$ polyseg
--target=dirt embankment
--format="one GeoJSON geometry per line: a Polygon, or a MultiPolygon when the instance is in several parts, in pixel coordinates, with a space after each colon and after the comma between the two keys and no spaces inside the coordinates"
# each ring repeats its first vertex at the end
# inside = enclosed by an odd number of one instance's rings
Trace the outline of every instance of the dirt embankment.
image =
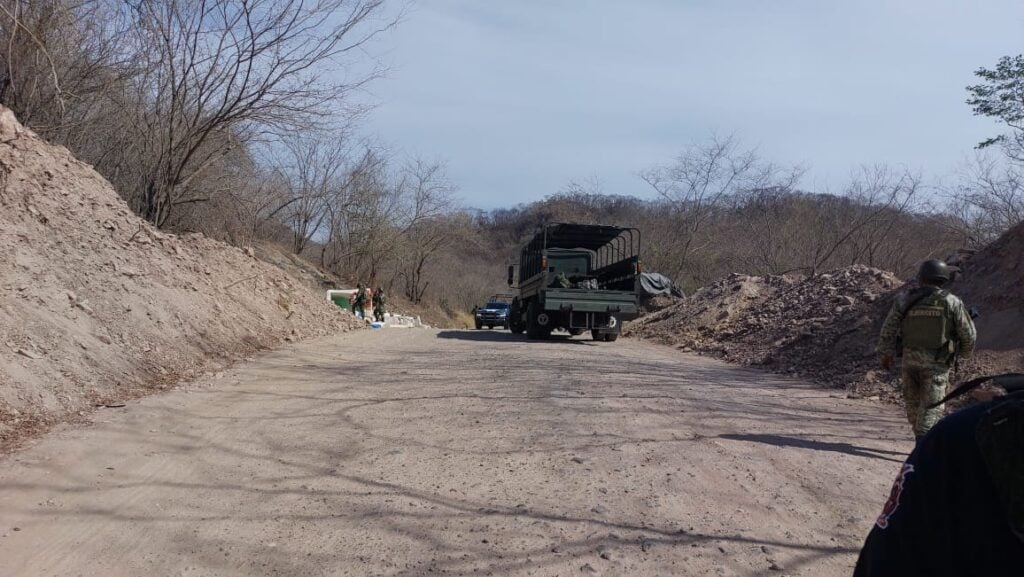
{"type": "Polygon", "coordinates": [[[758,277],[735,274],[699,290],[690,297],[635,322],[627,330],[628,334],[711,355],[741,364],[757,366],[782,374],[796,374],[838,387],[851,387],[864,381],[875,382],[888,379],[886,375],[876,373],[875,339],[894,292],[902,283],[892,274],[865,266],[852,266],[807,278],[796,276],[778,276],[758,277]]]}
{"type": "Polygon", "coordinates": [[[102,177],[63,148],[49,145],[20,125],[9,110],[0,108],[0,447],[30,429],[83,414],[97,404],[107,404],[156,390],[246,354],[290,340],[348,330],[359,324],[350,315],[329,304],[308,276],[282,259],[278,267],[257,259],[255,249],[239,249],[196,235],[177,236],[160,232],[135,216],[102,177]]]}
{"type": "Polygon", "coordinates": [[[963,273],[960,280],[951,285],[951,290],[960,296],[969,307],[976,307],[979,315],[975,322],[978,330],[978,354],[965,368],[966,375],[1024,371],[1024,223],[1005,233],[1001,238],[968,258],[962,263],[963,273]]]}
{"type": "MultiPolygon", "coordinates": [[[[879,370],[874,349],[882,322],[896,295],[908,287],[891,273],[857,265],[810,277],[731,275],[668,307],[641,318],[627,329],[628,334],[719,357],[740,364],[758,366],[774,372],[799,375],[831,386],[844,387],[856,393],[894,398],[897,394],[895,375],[879,370]]],[[[948,288],[969,306],[977,309],[978,348],[975,358],[963,365],[957,379],[962,380],[977,375],[1024,370],[1024,246],[1024,224],[1005,233],[1000,239],[960,263],[964,273],[948,288]]]]}

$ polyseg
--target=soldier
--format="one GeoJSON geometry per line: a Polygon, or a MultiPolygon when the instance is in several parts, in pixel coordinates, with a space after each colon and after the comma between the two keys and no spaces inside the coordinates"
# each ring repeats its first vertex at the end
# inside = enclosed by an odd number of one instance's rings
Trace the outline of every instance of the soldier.
{"type": "Polygon", "coordinates": [[[882,511],[865,542],[856,566],[854,577],[956,577],[970,575],[993,577],[1017,577],[1024,571],[1024,462],[1024,375],[1012,374],[977,379],[958,388],[950,398],[981,382],[990,381],[1008,390],[1011,394],[961,410],[942,420],[921,440],[900,470],[882,511]]]}
{"type": "Polygon", "coordinates": [[[380,286],[374,292],[372,298],[373,313],[376,321],[380,322],[384,322],[385,318],[385,307],[386,301],[384,291],[380,286]]]}
{"type": "Polygon", "coordinates": [[[877,347],[883,370],[892,370],[895,356],[902,354],[901,381],[907,416],[916,438],[920,439],[943,415],[944,405],[932,406],[945,395],[951,369],[959,359],[968,359],[973,352],[976,336],[975,327],[962,301],[941,287],[951,280],[953,269],[940,260],[928,260],[921,265],[917,277],[918,287],[896,298],[884,322],[877,347]]]}
{"type": "Polygon", "coordinates": [[[357,285],[357,291],[351,306],[354,314],[361,318],[365,318],[365,307],[367,295],[365,289],[359,282],[357,285]]]}

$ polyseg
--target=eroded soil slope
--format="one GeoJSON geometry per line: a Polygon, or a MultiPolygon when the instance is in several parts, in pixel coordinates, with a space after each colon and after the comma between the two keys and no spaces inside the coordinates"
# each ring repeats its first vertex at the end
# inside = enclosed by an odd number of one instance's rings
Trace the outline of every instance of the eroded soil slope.
{"type": "Polygon", "coordinates": [[[977,308],[979,316],[976,322],[979,338],[979,351],[976,359],[966,368],[970,374],[991,373],[1009,371],[1024,372],[1024,223],[1010,230],[999,239],[970,257],[962,264],[963,272],[961,279],[951,286],[951,290],[962,297],[966,304],[977,308]]]}
{"type": "Polygon", "coordinates": [[[356,325],[351,316],[326,303],[322,293],[287,269],[256,260],[254,251],[235,248],[195,235],[180,237],[157,231],[134,215],[102,177],[72,156],[66,149],[49,145],[19,124],[10,111],[0,108],[0,446],[28,430],[84,413],[96,405],[132,397],[209,368],[211,362],[231,359],[291,339],[343,331],[356,325]]]}

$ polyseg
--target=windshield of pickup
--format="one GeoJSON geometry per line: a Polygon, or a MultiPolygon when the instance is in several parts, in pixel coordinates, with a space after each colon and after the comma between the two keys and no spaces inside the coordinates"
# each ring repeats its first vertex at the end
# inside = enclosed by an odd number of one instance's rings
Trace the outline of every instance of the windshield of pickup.
{"type": "Polygon", "coordinates": [[[510,305],[506,303],[495,302],[491,302],[486,304],[484,308],[489,309],[508,309],[510,305]]]}

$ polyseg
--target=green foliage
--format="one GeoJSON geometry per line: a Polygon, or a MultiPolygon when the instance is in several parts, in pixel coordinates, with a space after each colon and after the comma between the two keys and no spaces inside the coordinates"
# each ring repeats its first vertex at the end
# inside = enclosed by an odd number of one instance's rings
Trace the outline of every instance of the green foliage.
{"type": "Polygon", "coordinates": [[[984,148],[996,144],[1003,145],[1011,157],[1020,160],[1024,159],[1024,55],[1018,55],[1013,57],[1007,56],[1001,58],[994,69],[980,68],[975,73],[984,83],[967,87],[970,97],[967,101],[976,115],[997,119],[1012,129],[1011,135],[1003,134],[986,140],[978,144],[978,148],[984,148]]]}

